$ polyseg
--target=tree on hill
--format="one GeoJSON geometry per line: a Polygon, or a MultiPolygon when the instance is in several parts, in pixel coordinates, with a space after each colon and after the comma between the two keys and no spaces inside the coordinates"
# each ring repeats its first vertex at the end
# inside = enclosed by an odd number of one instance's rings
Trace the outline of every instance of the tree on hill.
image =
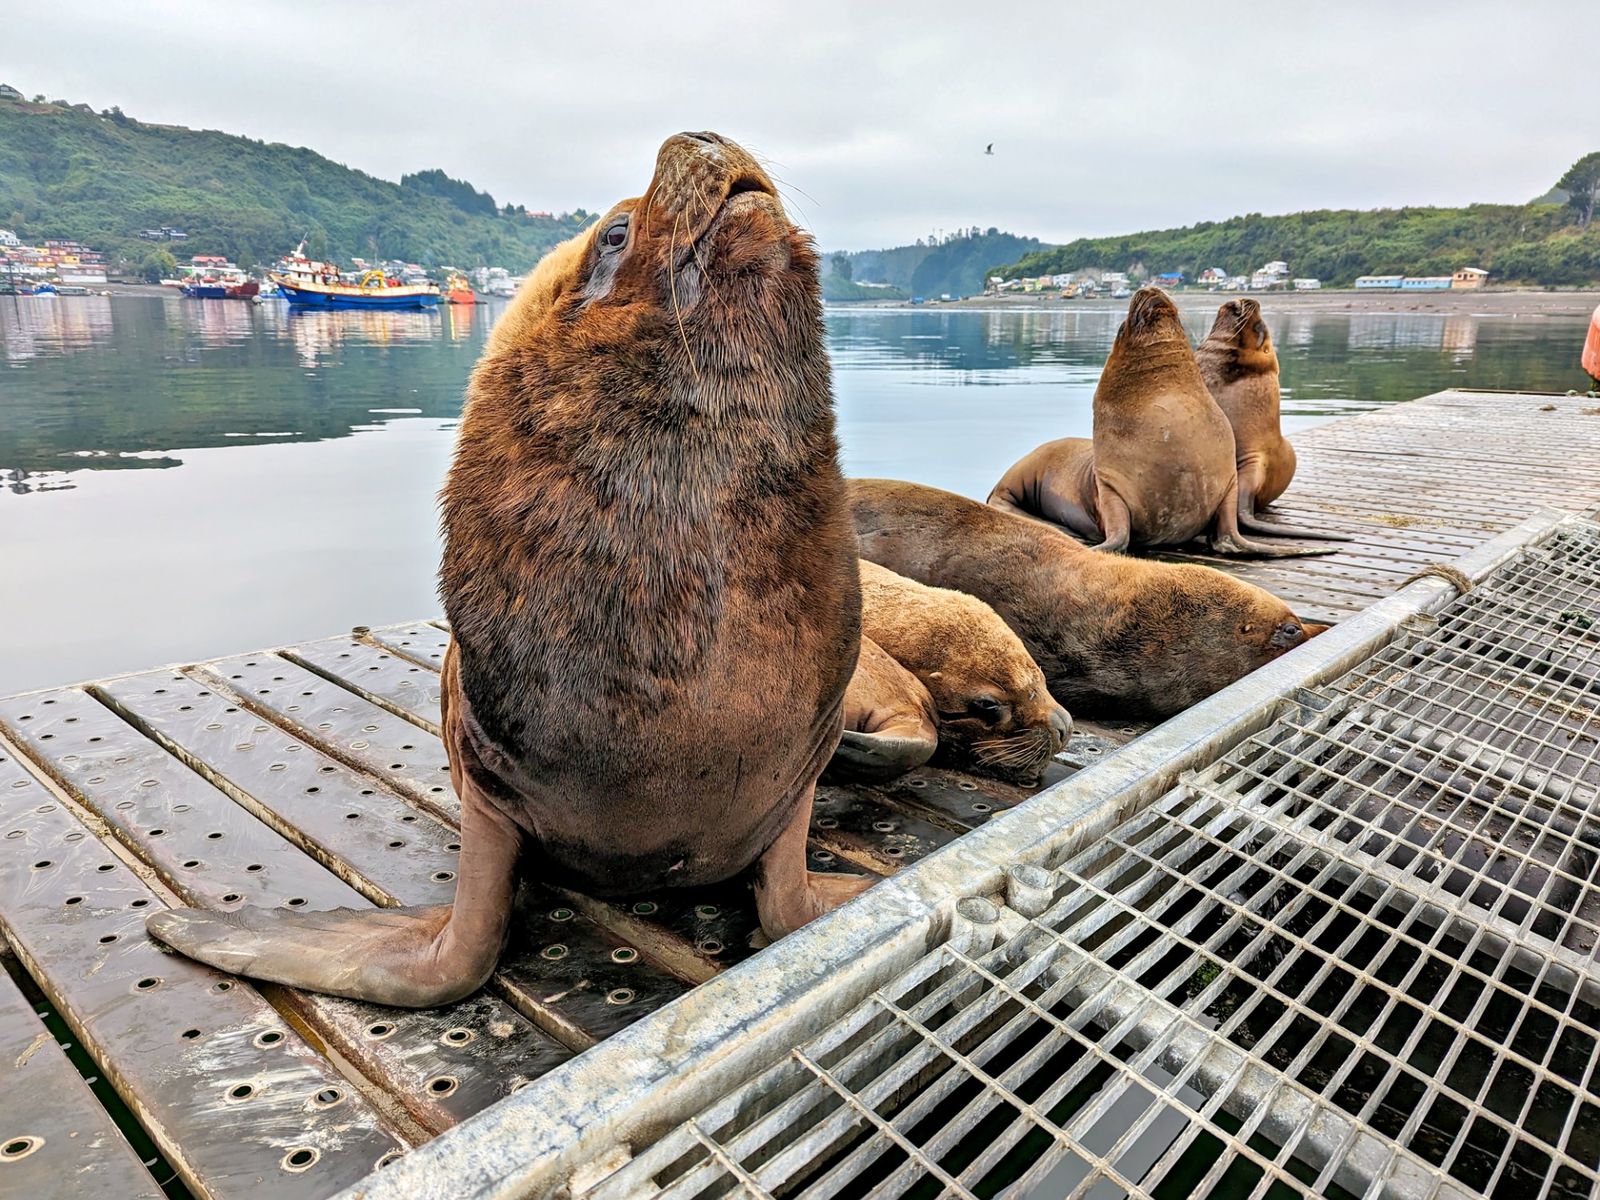
{"type": "Polygon", "coordinates": [[[1557,182],[1556,187],[1568,193],[1567,203],[1578,213],[1578,224],[1580,228],[1586,227],[1593,218],[1596,206],[1600,199],[1600,150],[1589,154],[1578,160],[1557,182]]]}
{"type": "Polygon", "coordinates": [[[147,282],[158,283],[163,279],[176,277],[178,264],[174,256],[167,249],[155,249],[146,255],[139,269],[140,276],[147,282]]]}

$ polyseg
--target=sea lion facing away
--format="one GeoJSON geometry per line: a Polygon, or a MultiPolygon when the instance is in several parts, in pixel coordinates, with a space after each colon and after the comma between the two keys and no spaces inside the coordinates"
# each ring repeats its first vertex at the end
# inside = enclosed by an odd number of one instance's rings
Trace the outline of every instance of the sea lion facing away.
{"type": "Polygon", "coordinates": [[[1071,733],[1071,718],[1051,695],[1044,674],[1015,633],[989,605],[971,595],[914,581],[871,561],[861,561],[863,630],[901,664],[910,669],[931,693],[938,716],[939,758],[1016,781],[1034,781],[1071,733]]]}
{"type": "Polygon", "coordinates": [[[535,878],[602,894],[709,883],[751,868],[763,930],[778,937],[866,887],[866,879],[808,875],[804,849],[815,781],[840,735],[843,697],[861,644],[856,555],[839,471],[814,245],[787,219],[767,175],[744,150],[712,133],[668,138],[644,198],[622,202],[588,232],[547,256],[502,320],[474,374],[443,502],[444,556],[440,587],[454,636],[442,678],[444,738],[462,810],[462,848],[453,907],[307,914],[258,909],[222,915],[180,909],[151,919],[150,930],[173,947],[226,970],[394,1006],[434,1006],[467,995],[489,976],[505,938],[518,865],[535,878]]]}
{"type": "Polygon", "coordinates": [[[921,681],[868,636],[862,636],[860,655],[845,695],[843,733],[824,778],[878,780],[892,778],[926,763],[935,753],[939,741],[937,716],[932,696],[921,681]]]}
{"type": "Polygon", "coordinates": [[[1096,553],[1051,527],[939,489],[899,481],[851,480],[848,487],[861,556],[923,583],[968,592],[989,603],[1018,635],[1043,670],[1054,698],[1080,714],[1162,718],[1170,716],[1261,666],[1326,628],[1300,621],[1281,601],[1259,588],[1208,567],[1169,564],[1096,553]]]}
{"type": "Polygon", "coordinates": [[[1093,439],[1061,439],[1039,447],[1010,468],[992,490],[988,502],[999,508],[1059,524],[1103,550],[1124,551],[1133,546],[1176,546],[1205,533],[1216,553],[1272,557],[1327,553],[1323,550],[1269,546],[1243,537],[1238,526],[1234,440],[1228,420],[1207,391],[1175,306],[1159,288],[1143,288],[1132,297],[1093,399],[1093,439]]]}
{"type": "Polygon", "coordinates": [[[1214,325],[1194,354],[1203,382],[1229,421],[1235,440],[1238,524],[1247,531],[1347,542],[1348,536],[1286,526],[1257,517],[1257,505],[1268,505],[1286,490],[1295,472],[1296,458],[1292,445],[1281,433],[1279,362],[1258,302],[1249,297],[1232,299],[1220,306],[1214,325]]]}

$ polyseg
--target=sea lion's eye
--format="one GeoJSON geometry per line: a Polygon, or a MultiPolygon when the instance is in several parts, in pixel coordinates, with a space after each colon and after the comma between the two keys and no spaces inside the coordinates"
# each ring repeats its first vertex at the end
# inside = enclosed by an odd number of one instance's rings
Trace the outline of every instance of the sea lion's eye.
{"type": "Polygon", "coordinates": [[[628,221],[625,217],[619,219],[606,228],[601,236],[600,243],[601,252],[606,254],[613,253],[619,250],[626,244],[628,231],[628,221]]]}
{"type": "Polygon", "coordinates": [[[996,700],[990,697],[978,697],[969,702],[969,712],[983,720],[991,723],[1000,719],[1002,712],[1002,705],[996,700]]]}

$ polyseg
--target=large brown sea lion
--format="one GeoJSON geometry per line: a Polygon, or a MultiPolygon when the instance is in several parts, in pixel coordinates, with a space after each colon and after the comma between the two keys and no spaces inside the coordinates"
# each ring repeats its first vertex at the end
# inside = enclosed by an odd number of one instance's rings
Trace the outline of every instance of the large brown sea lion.
{"type": "Polygon", "coordinates": [[[1057,530],[957,495],[917,484],[883,480],[851,480],[848,492],[862,556],[920,582],[970,593],[989,603],[1018,635],[1043,670],[1055,698],[1080,714],[1163,718],[1172,715],[1284,653],[1325,628],[1300,621],[1282,602],[1263,590],[1208,567],[1170,564],[1095,553],[1057,530]]]}
{"type": "Polygon", "coordinates": [[[306,988],[399,1006],[432,1006],[469,994],[490,975],[506,935],[517,872],[602,895],[711,883],[751,869],[762,929],[778,937],[865,888],[866,879],[808,874],[804,852],[815,782],[841,734],[842,700],[860,648],[859,574],[838,459],[814,245],[786,216],[767,174],[744,150],[710,132],[668,138],[644,198],[622,202],[586,234],[551,253],[526,284],[476,367],[443,500],[444,556],[440,587],[454,636],[442,679],[444,736],[462,812],[462,847],[453,907],[302,914],[260,908],[222,915],[180,909],[151,919],[150,930],[175,948],[224,969],[306,988]]]}
{"type": "Polygon", "coordinates": [[[843,733],[825,777],[876,780],[892,778],[922,765],[931,759],[939,745],[939,725],[932,696],[920,679],[869,637],[863,635],[859,659],[845,694],[843,733]]]}
{"type": "Polygon", "coordinates": [[[1238,521],[1241,528],[1253,532],[1342,541],[1350,539],[1343,535],[1298,529],[1258,518],[1256,506],[1269,504],[1286,490],[1296,469],[1296,452],[1281,432],[1279,362],[1258,302],[1251,298],[1235,298],[1223,304],[1207,337],[1194,352],[1203,382],[1227,418],[1235,439],[1238,521]]]}
{"type": "Polygon", "coordinates": [[[1175,305],[1159,288],[1143,288],[1133,296],[1093,398],[1093,439],[1062,439],[1041,445],[1010,468],[992,490],[988,503],[1012,512],[1053,522],[1111,552],[1133,546],[1177,546],[1206,533],[1212,550],[1220,554],[1283,557],[1328,552],[1318,549],[1271,546],[1244,538],[1238,526],[1234,440],[1229,422],[1205,387],[1175,305]]]}
{"type": "Polygon", "coordinates": [[[924,684],[932,696],[938,717],[939,758],[1015,780],[1034,781],[1071,733],[1071,717],[1051,695],[1044,674],[1015,633],[989,605],[971,595],[914,581],[866,559],[861,564],[863,631],[924,684]]]}

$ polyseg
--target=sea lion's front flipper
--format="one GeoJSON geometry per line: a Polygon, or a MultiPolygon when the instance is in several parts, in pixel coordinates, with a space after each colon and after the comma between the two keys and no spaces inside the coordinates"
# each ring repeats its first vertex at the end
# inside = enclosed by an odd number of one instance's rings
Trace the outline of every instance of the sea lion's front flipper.
{"type": "Polygon", "coordinates": [[[186,908],[155,913],[146,921],[150,934],[183,954],[230,973],[325,993],[394,1006],[431,1007],[461,998],[482,984],[475,972],[443,971],[433,952],[451,916],[450,905],[396,910],[342,909],[305,913],[283,909],[249,908],[223,914],[186,908]]]}
{"type": "Polygon", "coordinates": [[[1238,523],[1241,529],[1247,532],[1314,540],[1345,542],[1353,540],[1351,535],[1342,534],[1284,525],[1263,519],[1255,514],[1241,511],[1238,517],[1238,523]]]}
{"type": "Polygon", "coordinates": [[[147,921],[148,932],[178,951],[224,971],[314,991],[398,1007],[434,1007],[460,999],[479,988],[490,976],[502,948],[513,897],[520,833],[469,784],[462,791],[462,849],[458,865],[455,904],[409,908],[303,912],[252,907],[224,914],[185,908],[153,914],[147,921]]]}
{"type": "MultiPolygon", "coordinates": [[[[1335,552],[1332,548],[1310,547],[1286,547],[1271,545],[1245,537],[1240,530],[1240,515],[1237,502],[1239,482],[1236,475],[1214,517],[1208,542],[1212,553],[1230,556],[1268,558],[1287,558],[1330,554],[1335,552]]],[[[1313,536],[1300,534],[1296,531],[1290,536],[1313,536]]]]}
{"type": "Polygon", "coordinates": [[[877,881],[876,877],[812,872],[807,869],[807,838],[812,814],[815,784],[806,782],[789,824],[758,861],[754,873],[754,891],[761,928],[768,938],[776,940],[860,894],[877,881]]]}
{"type": "Polygon", "coordinates": [[[829,774],[864,780],[881,780],[893,778],[924,764],[931,758],[937,746],[936,738],[885,733],[870,733],[845,730],[829,766],[829,774]]]}

